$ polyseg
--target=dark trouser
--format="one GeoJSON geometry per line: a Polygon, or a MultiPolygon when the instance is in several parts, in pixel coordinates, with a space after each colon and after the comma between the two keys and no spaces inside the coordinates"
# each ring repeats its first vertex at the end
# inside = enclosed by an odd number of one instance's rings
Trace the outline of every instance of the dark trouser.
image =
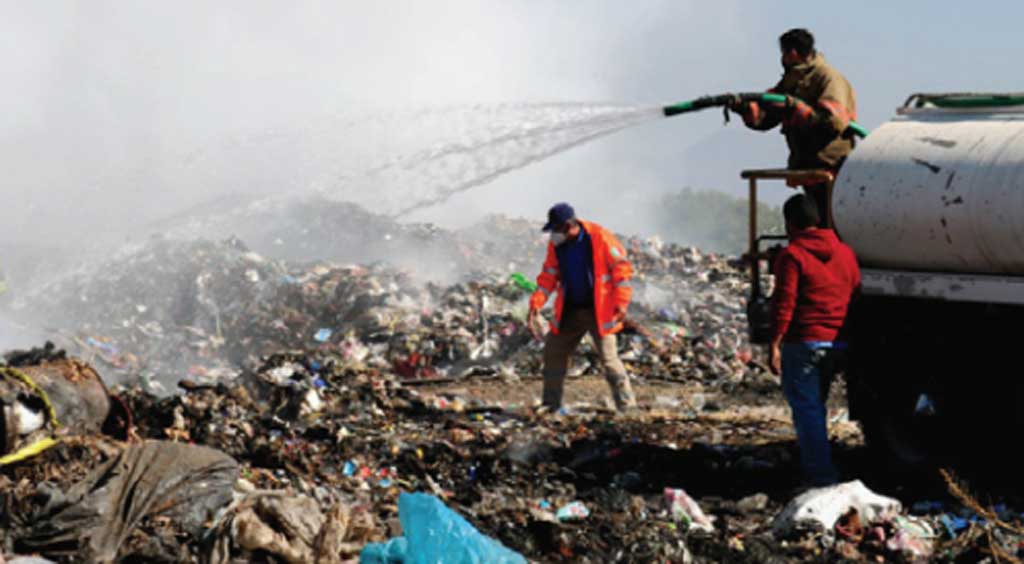
{"type": "Polygon", "coordinates": [[[782,350],[782,383],[784,394],[791,408],[794,425],[800,450],[801,470],[805,484],[813,486],[823,486],[836,483],[840,477],[832,461],[827,426],[827,412],[825,404],[833,376],[845,357],[845,351],[822,347],[821,343],[784,343],[782,350]]]}
{"type": "Polygon", "coordinates": [[[599,336],[594,309],[579,309],[567,307],[562,316],[558,334],[552,333],[548,334],[545,344],[543,356],[544,361],[543,374],[544,379],[543,404],[552,410],[556,410],[561,407],[565,379],[570,358],[585,334],[589,333],[599,354],[605,376],[611,390],[617,409],[621,411],[635,406],[636,402],[626,370],[618,356],[616,338],[614,334],[599,336]]]}
{"type": "Polygon", "coordinates": [[[825,182],[819,184],[804,186],[804,190],[805,194],[813,199],[816,203],[819,214],[819,223],[818,227],[823,228],[832,228],[828,192],[828,186],[825,182]]]}

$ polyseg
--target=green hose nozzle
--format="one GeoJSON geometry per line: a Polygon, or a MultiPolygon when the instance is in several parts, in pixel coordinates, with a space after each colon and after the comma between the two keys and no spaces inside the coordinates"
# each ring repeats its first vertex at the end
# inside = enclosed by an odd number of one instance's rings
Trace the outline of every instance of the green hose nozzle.
{"type": "Polygon", "coordinates": [[[669,117],[683,113],[687,113],[696,110],[693,106],[694,102],[692,101],[688,101],[677,104],[663,107],[663,112],[666,117],[669,117]]]}

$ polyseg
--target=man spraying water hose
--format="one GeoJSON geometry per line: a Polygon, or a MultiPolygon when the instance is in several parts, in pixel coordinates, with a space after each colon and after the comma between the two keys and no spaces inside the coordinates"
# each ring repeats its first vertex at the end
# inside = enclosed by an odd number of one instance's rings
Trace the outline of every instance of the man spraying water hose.
{"type": "MultiPolygon", "coordinates": [[[[742,116],[747,126],[755,130],[766,131],[780,125],[790,150],[788,169],[825,169],[836,172],[855,145],[853,135],[843,135],[856,117],[856,100],[854,90],[844,76],[826,62],[824,56],[815,50],[813,34],[804,29],[793,29],[783,34],[779,39],[784,75],[769,92],[795,97],[780,103],[738,100],[729,107],[742,116]]],[[[805,192],[816,201],[823,226],[829,216],[826,188],[823,184],[804,185],[805,192]]]]}

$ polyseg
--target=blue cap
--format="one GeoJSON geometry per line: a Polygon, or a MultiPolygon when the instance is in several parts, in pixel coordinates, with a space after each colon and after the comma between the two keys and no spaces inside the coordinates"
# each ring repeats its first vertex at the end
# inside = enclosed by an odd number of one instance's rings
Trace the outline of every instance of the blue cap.
{"type": "Polygon", "coordinates": [[[575,210],[567,203],[562,202],[555,205],[549,209],[548,216],[548,221],[542,229],[544,231],[550,231],[560,227],[570,220],[575,219],[575,210]]]}

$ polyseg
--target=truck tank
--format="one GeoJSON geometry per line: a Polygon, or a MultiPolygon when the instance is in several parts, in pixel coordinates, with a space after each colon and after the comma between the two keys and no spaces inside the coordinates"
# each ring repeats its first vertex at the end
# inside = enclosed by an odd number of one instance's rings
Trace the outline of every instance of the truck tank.
{"type": "Polygon", "coordinates": [[[841,170],[834,187],[833,210],[837,231],[856,251],[863,267],[914,271],[1024,275],[1024,108],[1014,106],[995,108],[902,108],[898,117],[873,131],[853,152],[841,170]]]}

